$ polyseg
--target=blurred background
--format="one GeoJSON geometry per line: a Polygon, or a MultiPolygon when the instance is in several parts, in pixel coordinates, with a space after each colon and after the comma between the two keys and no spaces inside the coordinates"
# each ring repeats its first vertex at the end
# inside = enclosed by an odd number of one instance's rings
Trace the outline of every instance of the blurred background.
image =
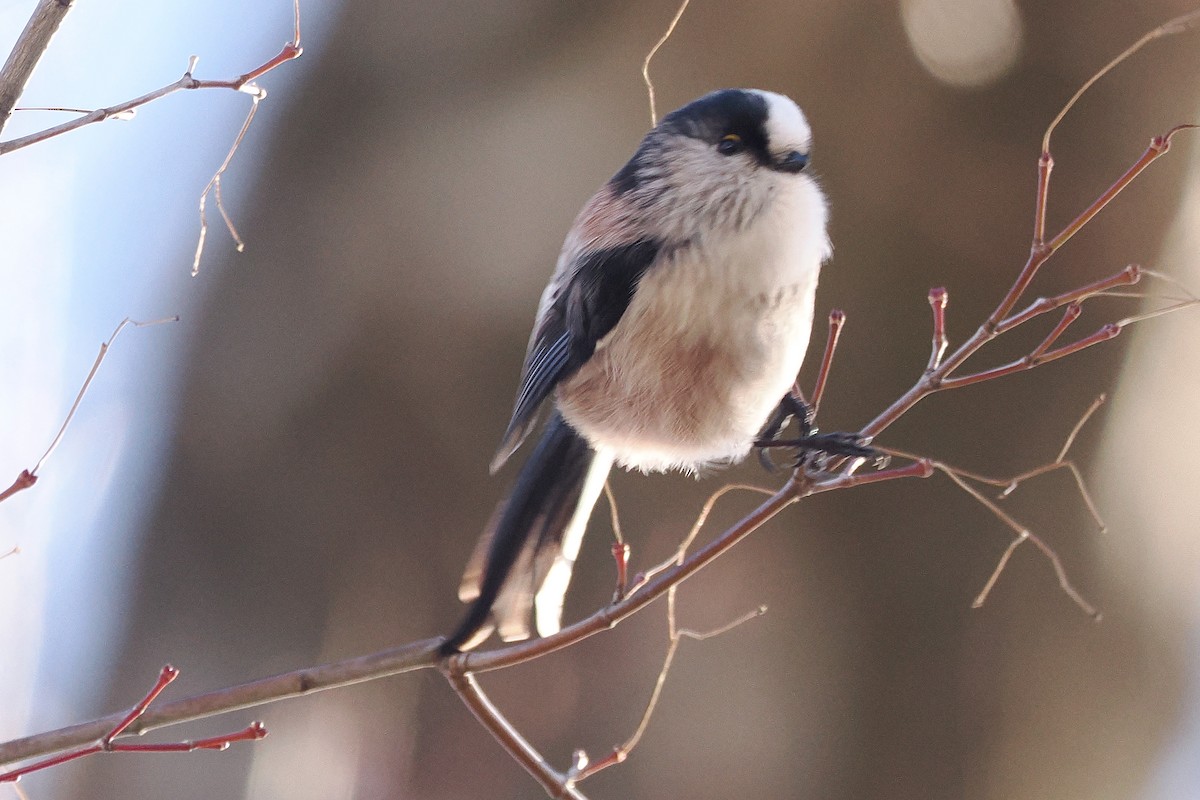
{"type": "MultiPolygon", "coordinates": [[[[260,81],[271,92],[224,182],[224,196],[248,246],[238,255],[214,216],[199,277],[189,276],[198,227],[196,202],[246,114],[248,98],[228,92],[190,92],[0,159],[0,479],[33,464],[51,439],[102,341],[121,319],[183,315],[180,324],[124,332],[39,485],[0,506],[0,572],[0,740],[81,721],[131,705],[168,661],[184,670],[172,698],[447,632],[459,617],[455,591],[463,563],[514,470],[489,478],[486,465],[506,422],[536,301],[577,208],[626,160],[650,122],[638,67],[674,12],[675,0],[342,3],[302,2],[305,56],[260,81]]],[[[804,501],[682,588],[682,624],[709,630],[763,603],[770,613],[706,643],[684,642],[651,727],[631,759],[583,786],[589,797],[1195,798],[1200,788],[1200,610],[1194,453],[1200,316],[1190,312],[1136,326],[1115,342],[1039,370],[926,401],[882,442],[1003,477],[1052,460],[1073,423],[1101,391],[1111,395],[1073,449],[1111,530],[1099,535],[1065,472],[1022,487],[1006,506],[1056,548],[1076,585],[1105,615],[1094,624],[1058,588],[1050,565],[1031,547],[1020,548],[982,610],[970,606],[1011,538],[1004,526],[943,478],[875,486],[804,501]]],[[[970,335],[1028,255],[1036,161],[1044,126],[1082,81],[1144,31],[1189,7],[1185,2],[953,0],[846,3],[696,0],[653,66],[662,112],[720,86],[757,86],[790,94],[814,125],[814,167],[831,200],[834,257],[823,272],[818,313],[842,307],[849,317],[821,421],[826,429],[853,429],[875,415],[918,377],[928,355],[928,287],[947,286],[952,340],[970,335]]],[[[155,739],[197,738],[265,720],[271,737],[224,753],[86,759],[22,781],[29,797],[326,798],[541,797],[540,789],[473,720],[438,674],[424,671],[173,728],[155,739]]],[[[68,16],[21,104],[107,106],[174,80],[197,53],[197,77],[229,78],[269,58],[291,35],[291,2],[83,3],[68,16]]],[[[494,700],[557,766],[579,747],[598,757],[634,730],[667,646],[659,605],[565,653],[481,679],[494,700]]],[[[1140,155],[1151,136],[1199,117],[1200,38],[1195,34],[1159,41],[1098,85],[1057,132],[1049,228],[1058,229],[1140,155]]],[[[1049,264],[1033,292],[1054,294],[1139,261],[1200,289],[1196,147],[1184,135],[1176,147],[1049,264]]],[[[777,484],[753,463],[710,478],[619,476],[614,482],[636,569],[667,556],[708,494],[728,479],[777,484]]],[[[612,593],[607,515],[596,515],[568,601],[567,618],[586,616],[612,593]]],[[[6,51],[29,16],[31,0],[0,0],[0,42],[6,51]]],[[[1140,308],[1135,300],[1087,305],[1079,334],[1140,308]]],[[[985,352],[981,366],[1026,353],[1046,332],[1041,326],[985,352]]],[[[57,123],[59,116],[20,112],[4,138],[57,123]]],[[[728,524],[755,503],[745,496],[725,502],[711,524],[728,524]]]]}

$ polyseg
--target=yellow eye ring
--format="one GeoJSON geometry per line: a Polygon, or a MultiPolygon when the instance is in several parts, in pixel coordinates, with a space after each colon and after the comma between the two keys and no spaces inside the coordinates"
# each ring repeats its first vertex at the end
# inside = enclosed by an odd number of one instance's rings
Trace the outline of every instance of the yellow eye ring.
{"type": "Polygon", "coordinates": [[[743,142],[741,136],[731,133],[722,137],[717,144],[717,148],[718,152],[724,155],[732,155],[740,151],[743,147],[743,142]]]}

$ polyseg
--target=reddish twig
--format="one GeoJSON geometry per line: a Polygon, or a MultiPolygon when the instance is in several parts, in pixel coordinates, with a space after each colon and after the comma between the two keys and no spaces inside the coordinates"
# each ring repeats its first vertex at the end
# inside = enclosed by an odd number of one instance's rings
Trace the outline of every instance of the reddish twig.
{"type": "Polygon", "coordinates": [[[145,714],[150,705],[166,687],[178,677],[179,671],[171,665],[163,666],[155,685],[110,730],[90,745],[35,762],[20,768],[0,774],[0,782],[15,782],[25,775],[46,769],[100,752],[188,752],[200,749],[221,751],[229,747],[233,742],[262,739],[268,733],[262,722],[254,722],[242,730],[231,734],[190,741],[156,744],[124,744],[113,741],[145,714]]]}
{"type": "Polygon", "coordinates": [[[33,486],[37,480],[37,476],[27,469],[21,471],[11,485],[0,494],[0,502],[6,500],[17,493],[33,486]]]}
{"type": "Polygon", "coordinates": [[[931,373],[938,368],[948,345],[948,341],[945,328],[945,312],[948,302],[948,292],[945,288],[937,287],[930,290],[928,300],[932,311],[933,319],[930,357],[926,369],[926,374],[931,373]]]}
{"type": "MultiPolygon", "coordinates": [[[[1110,323],[1073,344],[1026,357],[1010,364],[954,379],[949,376],[973,355],[1002,332],[1066,304],[1099,295],[1111,286],[1136,282],[1139,273],[1136,267],[1129,267],[1117,275],[1081,287],[1059,298],[1038,300],[1021,313],[1009,316],[1042,265],[1152,162],[1167,152],[1172,137],[1180,131],[1195,126],[1181,125],[1154,139],[1143,155],[1114,183],[1047,244],[1037,242],[1038,231],[1043,230],[1048,182],[1039,180],[1034,240],[1030,256],[1015,282],[979,329],[935,369],[927,372],[907,391],[861,430],[864,435],[875,437],[930,394],[1002,377],[1053,361],[1115,337],[1123,325],[1110,323]]],[[[860,466],[859,459],[847,463],[846,469],[852,471],[860,466]]],[[[1127,324],[1142,318],[1129,318],[1127,324]]]]}
{"type": "Polygon", "coordinates": [[[1134,285],[1139,282],[1144,272],[1138,265],[1129,265],[1120,272],[1050,298],[1039,298],[1022,311],[1006,318],[996,325],[996,335],[1002,334],[1036,317],[1072,303],[1081,303],[1086,299],[1108,294],[1114,287],[1134,285]]]}
{"type": "MultiPolygon", "coordinates": [[[[1044,239],[1049,193],[1049,180],[1053,165],[1050,144],[1053,131],[1064,116],[1093,84],[1152,40],[1188,30],[1200,21],[1200,10],[1174,18],[1148,33],[1111,61],[1087,81],[1064,106],[1046,129],[1039,158],[1034,222],[1030,255],[1011,287],[978,330],[935,369],[924,376],[884,411],[864,426],[861,433],[875,437],[931,393],[947,387],[946,380],[957,368],[1000,333],[1002,324],[1009,328],[1045,313],[1055,307],[1040,301],[1011,319],[1006,319],[1045,262],[1130,184],[1148,166],[1168,151],[1173,137],[1180,131],[1197,127],[1189,124],[1178,125],[1163,135],[1154,137],[1145,151],[1113,184],[1048,242],[1044,239]]],[[[1102,329],[1071,348],[1046,354],[1061,357],[1116,335],[1114,331],[1102,329]]],[[[1021,369],[988,370],[988,378],[975,377],[969,384],[1009,374],[1021,369]]],[[[1095,293],[1094,284],[1077,290],[1067,302],[1095,293]]],[[[860,459],[848,463],[845,468],[851,472],[861,465],[860,459]]],[[[1053,359],[1048,357],[1038,360],[1039,365],[1053,359]]],[[[1029,362],[1024,369],[1037,365],[1029,362]]]]}
{"type": "Polygon", "coordinates": [[[842,330],[846,319],[844,311],[834,308],[829,314],[827,340],[814,386],[810,405],[814,418],[817,412],[824,393],[842,330]]]}

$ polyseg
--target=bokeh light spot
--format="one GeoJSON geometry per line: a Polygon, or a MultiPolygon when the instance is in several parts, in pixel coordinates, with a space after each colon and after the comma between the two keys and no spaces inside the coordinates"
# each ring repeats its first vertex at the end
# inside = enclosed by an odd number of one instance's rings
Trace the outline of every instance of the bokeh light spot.
{"type": "Polygon", "coordinates": [[[902,0],[901,10],[904,27],[915,54],[927,71],[940,81],[957,86],[980,86],[994,81],[1006,73],[1014,64],[1019,53],[1023,36],[1023,25],[1013,0],[902,0]]]}

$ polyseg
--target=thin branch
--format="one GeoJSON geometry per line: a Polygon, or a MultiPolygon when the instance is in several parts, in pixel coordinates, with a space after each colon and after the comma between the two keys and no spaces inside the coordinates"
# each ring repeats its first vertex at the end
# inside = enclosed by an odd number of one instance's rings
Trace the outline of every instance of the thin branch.
{"type": "Polygon", "coordinates": [[[1043,137],[1042,150],[1043,154],[1049,154],[1051,136],[1057,126],[1083,95],[1099,80],[1150,42],[1156,39],[1185,32],[1200,23],[1200,10],[1195,10],[1176,17],[1148,32],[1089,78],[1066,103],[1049,125],[1043,137]]]}
{"type": "Polygon", "coordinates": [[[177,80],[139,97],[107,107],[94,110],[77,118],[47,129],[0,143],[0,156],[86,126],[126,115],[133,110],[181,90],[223,89],[243,92],[261,100],[266,92],[251,81],[283,64],[300,56],[303,50],[295,43],[286,43],[278,54],[261,65],[238,77],[228,80],[199,80],[191,75],[197,61],[195,57],[190,60],[188,70],[177,80]]]}
{"type": "Polygon", "coordinates": [[[176,315],[160,319],[142,322],[127,317],[120,322],[110,337],[100,345],[98,354],[58,432],[45,452],[29,472],[35,479],[38,472],[49,457],[56,450],[75,415],[95,376],[117,336],[127,327],[142,328],[180,321],[176,315]]]}
{"type": "Polygon", "coordinates": [[[61,426],[51,443],[32,469],[23,470],[9,487],[0,493],[0,503],[22,490],[30,488],[37,482],[38,472],[50,456],[58,447],[69,425],[74,418],[79,407],[109,350],[119,334],[127,327],[141,328],[178,321],[178,315],[166,318],[144,322],[135,321],[127,317],[120,322],[110,337],[100,345],[100,350],[61,426]]]}
{"type": "Polygon", "coordinates": [[[760,606],[711,631],[699,632],[688,629],[674,630],[673,613],[671,626],[672,630],[662,666],[658,674],[650,697],[634,732],[624,743],[615,747],[605,758],[593,763],[588,763],[585,752],[583,764],[572,771],[575,780],[581,781],[603,770],[624,762],[640,742],[658,705],[667,676],[672,665],[680,643],[683,638],[702,641],[719,636],[741,625],[766,613],[766,606],[760,606]]]}
{"type": "Polygon", "coordinates": [[[840,337],[846,318],[844,311],[840,309],[834,309],[829,312],[826,344],[814,386],[810,406],[815,417],[825,390],[840,337]]]}
{"type": "Polygon", "coordinates": [[[931,353],[926,369],[926,373],[931,373],[940,366],[943,357],[948,344],[945,326],[945,312],[948,302],[948,291],[944,288],[938,287],[930,290],[928,300],[931,307],[933,318],[931,344],[931,353]]]}
{"type": "Polygon", "coordinates": [[[537,779],[549,796],[553,798],[575,798],[579,800],[587,800],[574,785],[574,779],[569,775],[554,770],[523,736],[513,727],[484,693],[472,674],[447,667],[442,670],[452,687],[478,720],[504,747],[515,760],[537,779]]]}
{"type": "Polygon", "coordinates": [[[200,231],[192,265],[192,277],[198,275],[206,238],[208,226],[206,214],[206,205],[208,197],[211,191],[215,196],[217,207],[235,245],[237,252],[243,252],[245,245],[237,231],[225,207],[221,193],[221,178],[224,174],[247,133],[259,106],[259,102],[266,96],[265,91],[258,95],[254,95],[249,112],[225,158],[203,190],[199,202],[200,231]]]}
{"type": "MultiPolygon", "coordinates": [[[[437,665],[441,637],[414,642],[395,648],[355,658],[281,674],[159,705],[148,710],[127,727],[123,735],[134,735],[168,726],[252,707],[276,701],[437,665]]],[[[39,756],[62,751],[99,740],[125,718],[125,713],[119,712],[95,720],[48,732],[0,743],[0,766],[39,756]]]]}
{"type": "Polygon", "coordinates": [[[20,35],[4,65],[0,70],[0,133],[4,129],[17,101],[23,93],[29,79],[61,23],[73,6],[73,0],[38,0],[31,18],[20,35]]]}
{"type": "MultiPolygon", "coordinates": [[[[995,584],[1016,547],[1024,541],[1032,541],[1053,565],[1061,589],[1089,616],[1098,621],[1100,614],[1072,585],[1057,553],[1043,541],[968,482],[972,480],[999,487],[1010,486],[1014,488],[1020,482],[1070,463],[1062,461],[1079,430],[1099,405],[1103,398],[1092,405],[1072,430],[1056,463],[1034,469],[1013,478],[1001,479],[984,476],[939,461],[927,459],[900,450],[881,448],[893,457],[917,460],[946,475],[961,489],[986,508],[998,519],[1017,534],[1017,539],[1011,543],[980,594],[972,604],[974,608],[980,607],[995,584]]],[[[1081,493],[1090,511],[1103,529],[1103,524],[1077,470],[1071,465],[1081,493]]]]}
{"type": "Polygon", "coordinates": [[[1082,610],[1095,621],[1101,620],[1101,613],[1085,599],[1072,585],[1057,553],[1031,531],[1008,514],[995,503],[964,480],[953,468],[935,461],[934,466],[945,474],[961,489],[990,511],[1002,522],[1016,533],[1017,537],[1009,546],[984,588],[972,603],[972,607],[977,608],[981,607],[1016,547],[1026,541],[1032,542],[1050,562],[1055,572],[1061,590],[1082,610]]]}
{"type": "MultiPolygon", "coordinates": [[[[1114,338],[1120,333],[1121,327],[1114,323],[1107,323],[1095,332],[1071,344],[1058,348],[1040,352],[1035,352],[1008,364],[967,375],[943,380],[937,388],[938,391],[954,389],[996,379],[1020,372],[1026,371],[1076,353],[1084,349],[1114,338]]],[[[1063,318],[1066,324],[1070,323],[1070,318],[1063,318]]]]}
{"type": "Polygon", "coordinates": [[[636,577],[634,584],[635,590],[653,577],[680,563],[698,534],[705,524],[715,505],[724,495],[734,491],[751,491],[769,497],[774,495],[775,491],[748,484],[731,484],[724,485],[712,493],[705,502],[687,534],[670,558],[636,577]]]}
{"type": "Polygon", "coordinates": [[[652,60],[659,50],[673,34],[676,27],[689,4],[691,0],[682,0],[675,14],[664,33],[647,54],[642,65],[641,74],[647,90],[650,108],[651,126],[657,125],[658,120],[656,108],[656,102],[654,85],[649,75],[649,67],[652,60]]]}
{"type": "MultiPolygon", "coordinates": [[[[61,112],[83,114],[91,113],[91,109],[87,109],[70,107],[18,107],[13,109],[14,112],[36,111],[47,112],[61,112]]],[[[136,115],[136,111],[131,110],[124,115],[114,116],[110,119],[116,119],[129,120],[134,119],[136,115]]]]}
{"type": "Polygon", "coordinates": [[[678,629],[677,637],[690,639],[694,641],[703,641],[720,636],[750,621],[766,614],[768,610],[767,605],[761,605],[756,608],[747,612],[736,618],[714,629],[706,631],[696,631],[692,629],[678,629]]]}
{"type": "Polygon", "coordinates": [[[1071,303],[1080,303],[1090,298],[1100,296],[1113,296],[1110,290],[1116,287],[1133,285],[1139,282],[1142,276],[1154,273],[1132,264],[1115,274],[1050,298],[1039,298],[1022,311],[999,322],[996,327],[996,335],[1001,334],[1039,316],[1071,303]]]}
{"type": "Polygon", "coordinates": [[[200,749],[222,751],[228,748],[232,742],[262,739],[268,733],[263,723],[254,722],[239,732],[197,740],[169,743],[147,744],[118,744],[113,741],[145,714],[147,709],[165,688],[178,677],[180,671],[168,664],[162,669],[154,686],[109,730],[90,744],[62,754],[43,759],[20,768],[0,774],[0,782],[15,782],[25,775],[101,752],[131,752],[150,753],[189,752],[200,749]]]}

